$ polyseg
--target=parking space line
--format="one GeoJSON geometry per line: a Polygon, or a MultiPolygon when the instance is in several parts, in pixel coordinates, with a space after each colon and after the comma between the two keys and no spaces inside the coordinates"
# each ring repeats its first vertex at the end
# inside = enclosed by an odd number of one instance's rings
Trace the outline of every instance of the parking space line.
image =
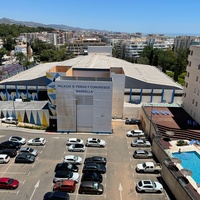
{"type": "Polygon", "coordinates": [[[25,175],[26,173],[15,172],[11,172],[8,171],[4,172],[0,172],[1,173],[6,174],[6,173],[18,175],[25,175]]]}
{"type": "Polygon", "coordinates": [[[10,191],[6,190],[0,190],[0,193],[10,193],[17,194],[18,192],[19,191],[8,190],[10,191]]]}

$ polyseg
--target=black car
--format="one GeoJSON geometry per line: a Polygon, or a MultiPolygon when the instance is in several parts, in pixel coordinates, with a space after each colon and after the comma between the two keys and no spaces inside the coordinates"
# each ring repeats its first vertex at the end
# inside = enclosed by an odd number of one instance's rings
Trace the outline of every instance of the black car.
{"type": "Polygon", "coordinates": [[[103,185],[97,182],[93,181],[84,181],[82,182],[81,183],[79,189],[79,194],[95,194],[99,195],[103,193],[104,189],[103,185]]]}
{"type": "Polygon", "coordinates": [[[15,159],[15,163],[33,163],[35,160],[35,156],[31,155],[32,154],[23,153],[22,154],[18,154],[16,158],[15,159]]]}
{"type": "Polygon", "coordinates": [[[69,170],[67,171],[78,172],[78,168],[79,170],[78,166],[74,165],[76,164],[66,163],[58,163],[55,168],[54,172],[58,171],[62,171],[62,170],[64,171],[69,170]]]}
{"type": "Polygon", "coordinates": [[[0,143],[0,149],[6,149],[7,148],[19,150],[21,148],[21,144],[17,142],[7,141],[3,141],[5,142],[0,143]]]}
{"type": "Polygon", "coordinates": [[[85,173],[82,175],[81,182],[86,181],[93,181],[101,183],[103,180],[103,179],[102,175],[94,172],[87,172],[89,173],[85,173]]]}
{"type": "Polygon", "coordinates": [[[98,156],[91,156],[93,157],[89,157],[85,159],[84,164],[91,163],[96,163],[106,165],[107,161],[108,160],[104,157],[98,156]]]}
{"type": "Polygon", "coordinates": [[[17,154],[17,150],[15,149],[9,149],[8,148],[0,150],[0,154],[6,154],[12,158],[16,156],[17,154]]]}
{"type": "Polygon", "coordinates": [[[142,122],[140,120],[133,118],[129,119],[127,119],[125,120],[125,124],[131,124],[129,125],[134,124],[140,124],[142,122]]]}
{"type": "Polygon", "coordinates": [[[102,174],[106,173],[106,169],[105,165],[94,163],[87,163],[89,164],[85,164],[82,171],[84,173],[90,172],[94,172],[102,174]]]}
{"type": "Polygon", "coordinates": [[[69,200],[70,198],[69,194],[67,192],[53,191],[52,192],[48,192],[44,195],[43,200],[57,200],[55,199],[59,200],[57,199],[62,200],[69,200]]]}

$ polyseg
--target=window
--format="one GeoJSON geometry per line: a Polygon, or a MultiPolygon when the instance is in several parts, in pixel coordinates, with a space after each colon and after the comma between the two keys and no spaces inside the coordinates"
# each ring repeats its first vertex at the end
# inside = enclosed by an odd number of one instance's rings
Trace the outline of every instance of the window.
{"type": "Polygon", "coordinates": [[[197,94],[199,97],[199,91],[198,89],[197,94]]]}
{"type": "Polygon", "coordinates": [[[198,81],[198,77],[196,77],[196,83],[198,81]]]}
{"type": "Polygon", "coordinates": [[[194,88],[194,93],[196,93],[196,88],[194,88]]]}
{"type": "Polygon", "coordinates": [[[189,77],[190,73],[188,71],[187,73],[187,77],[189,77]]]}
{"type": "Polygon", "coordinates": [[[194,100],[193,98],[192,104],[194,104],[194,100]]]}
{"type": "Polygon", "coordinates": [[[186,89],[188,87],[188,83],[186,83],[185,85],[186,89]]]}
{"type": "Polygon", "coordinates": [[[198,70],[200,70],[200,63],[198,66],[198,70]]]}
{"type": "Polygon", "coordinates": [[[198,102],[196,102],[195,106],[197,107],[198,106],[198,102]]]}
{"type": "Polygon", "coordinates": [[[191,62],[190,60],[188,66],[191,66],[191,62]]]}
{"type": "Polygon", "coordinates": [[[191,49],[190,51],[190,55],[193,55],[193,51],[191,49]]]}
{"type": "Polygon", "coordinates": [[[184,97],[186,97],[186,93],[184,93],[184,97]]]}

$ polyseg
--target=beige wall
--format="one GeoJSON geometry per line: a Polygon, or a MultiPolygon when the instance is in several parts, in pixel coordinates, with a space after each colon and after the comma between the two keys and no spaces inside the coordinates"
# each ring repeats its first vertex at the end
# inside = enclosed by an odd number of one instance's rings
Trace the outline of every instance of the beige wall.
{"type": "Polygon", "coordinates": [[[186,75],[185,80],[187,87],[184,87],[183,92],[184,90],[185,96],[184,94],[182,99],[183,105],[183,107],[188,114],[196,121],[200,124],[200,45],[195,45],[197,46],[190,46],[190,52],[193,52],[191,56],[191,54],[188,56],[188,63],[187,70],[186,70],[188,75],[186,75]],[[190,64],[191,62],[191,66],[190,64]]]}

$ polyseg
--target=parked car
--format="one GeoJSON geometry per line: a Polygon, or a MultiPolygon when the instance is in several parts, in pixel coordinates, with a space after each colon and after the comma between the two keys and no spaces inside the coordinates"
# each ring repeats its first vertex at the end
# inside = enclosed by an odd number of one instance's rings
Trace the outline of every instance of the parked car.
{"type": "Polygon", "coordinates": [[[103,140],[96,138],[88,138],[85,145],[88,147],[105,147],[106,146],[106,142],[103,140]]]}
{"type": "Polygon", "coordinates": [[[46,143],[46,139],[42,138],[34,138],[30,140],[26,143],[29,145],[38,146],[44,146],[46,143]]]}
{"type": "Polygon", "coordinates": [[[138,163],[136,166],[136,171],[140,173],[160,173],[162,169],[162,165],[160,163],[150,162],[145,162],[141,163],[138,163]]]}
{"type": "Polygon", "coordinates": [[[101,183],[103,180],[103,179],[102,175],[94,172],[89,172],[82,174],[81,182],[86,181],[93,181],[101,183]]]}
{"type": "Polygon", "coordinates": [[[26,139],[22,137],[18,136],[11,136],[8,140],[10,141],[17,142],[21,143],[23,146],[26,142],[26,139]]]}
{"type": "Polygon", "coordinates": [[[17,142],[7,141],[3,141],[5,142],[0,143],[0,149],[6,149],[7,148],[19,150],[21,148],[21,144],[17,142]]]}
{"type": "Polygon", "coordinates": [[[78,166],[74,165],[76,164],[66,163],[58,163],[55,168],[54,172],[59,171],[57,170],[61,170],[66,171],[66,170],[74,172],[78,172],[78,168],[79,170],[78,166]]]}
{"type": "Polygon", "coordinates": [[[68,155],[64,157],[64,161],[62,162],[66,163],[77,164],[82,164],[82,158],[78,156],[72,155],[68,155]]]}
{"type": "Polygon", "coordinates": [[[94,163],[89,163],[85,164],[82,170],[83,173],[92,172],[100,173],[101,174],[105,174],[106,173],[106,169],[105,165],[94,163]]]}
{"type": "Polygon", "coordinates": [[[16,156],[17,154],[17,150],[15,149],[11,149],[8,148],[0,150],[0,154],[6,154],[12,158],[16,156]]]}
{"type": "Polygon", "coordinates": [[[19,184],[19,181],[15,179],[7,177],[1,177],[0,180],[0,189],[14,189],[18,188],[19,184]]]}
{"type": "Polygon", "coordinates": [[[0,120],[4,123],[13,124],[17,125],[18,124],[18,120],[12,117],[5,117],[0,120]]]}
{"type": "Polygon", "coordinates": [[[96,194],[98,195],[103,194],[104,190],[104,188],[102,184],[94,181],[84,181],[82,182],[81,183],[79,189],[79,194],[96,194]]]}
{"type": "Polygon", "coordinates": [[[161,183],[155,181],[149,180],[141,180],[137,182],[136,189],[139,192],[149,192],[158,193],[162,193],[163,191],[163,187],[161,183]]]}
{"type": "Polygon", "coordinates": [[[125,124],[130,124],[131,125],[136,124],[140,124],[141,122],[141,120],[133,118],[129,119],[127,119],[125,120],[125,124]]]}
{"type": "Polygon", "coordinates": [[[143,131],[141,130],[137,130],[139,129],[135,130],[131,130],[126,133],[126,136],[129,137],[144,137],[145,135],[143,131]]]}
{"type": "Polygon", "coordinates": [[[53,181],[54,183],[59,181],[66,180],[73,180],[77,183],[79,182],[80,176],[78,173],[69,171],[56,171],[53,181]]]}
{"type": "Polygon", "coordinates": [[[9,156],[6,154],[0,154],[0,164],[5,164],[9,162],[10,160],[10,156],[9,156]]]}
{"type": "Polygon", "coordinates": [[[84,164],[91,163],[96,163],[106,165],[107,161],[108,160],[104,157],[100,156],[91,156],[93,157],[89,157],[85,158],[84,164]]]}
{"type": "Polygon", "coordinates": [[[76,182],[73,180],[62,180],[64,181],[56,182],[53,187],[53,191],[58,191],[69,192],[71,193],[75,191],[76,186],[76,182]]]}
{"type": "Polygon", "coordinates": [[[135,158],[144,158],[142,159],[151,158],[153,157],[153,153],[152,155],[151,151],[147,150],[143,150],[139,149],[140,150],[135,150],[133,156],[135,158]]]}
{"type": "Polygon", "coordinates": [[[85,150],[85,145],[83,144],[73,144],[68,147],[68,151],[73,152],[84,152],[85,150]]]}
{"type": "Polygon", "coordinates": [[[151,147],[151,143],[149,141],[142,139],[135,139],[137,140],[133,140],[131,143],[131,146],[134,147],[151,147]]]}
{"type": "Polygon", "coordinates": [[[22,153],[23,154],[18,154],[16,158],[15,159],[15,163],[33,163],[35,160],[35,156],[34,156],[30,154],[22,153]]]}
{"type": "Polygon", "coordinates": [[[80,139],[76,138],[69,138],[66,143],[66,145],[79,144],[84,144],[84,141],[80,139]]]}
{"type": "Polygon", "coordinates": [[[48,192],[44,195],[43,200],[57,200],[55,199],[60,200],[69,200],[70,198],[69,194],[67,192],[55,191],[51,191],[53,192],[48,192]]]}
{"type": "Polygon", "coordinates": [[[22,147],[19,149],[19,153],[26,153],[30,154],[34,156],[37,156],[38,154],[38,150],[28,147],[22,147]]]}

